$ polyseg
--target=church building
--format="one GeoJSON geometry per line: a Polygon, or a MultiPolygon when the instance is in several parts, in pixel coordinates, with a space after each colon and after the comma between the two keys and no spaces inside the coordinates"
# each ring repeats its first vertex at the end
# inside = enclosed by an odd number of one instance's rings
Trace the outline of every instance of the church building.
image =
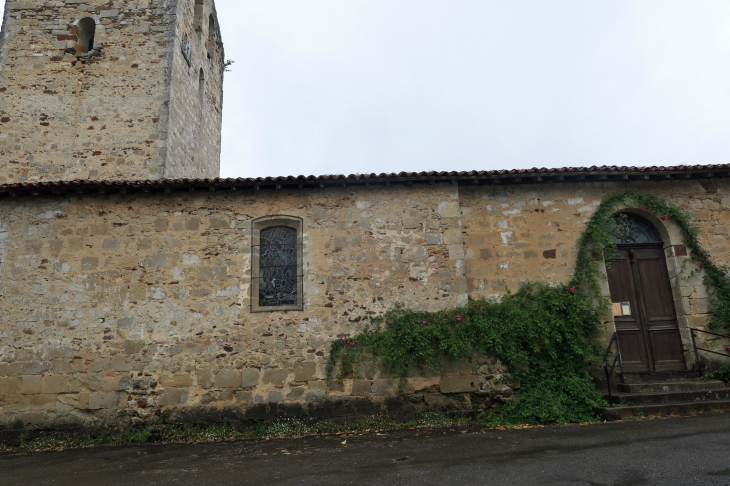
{"type": "MultiPolygon", "coordinates": [[[[0,36],[0,430],[77,427],[96,428],[152,423],[165,413],[182,420],[217,421],[225,411],[247,421],[315,412],[323,417],[357,417],[379,412],[407,414],[410,406],[437,410],[477,392],[510,396],[514,387],[498,360],[450,363],[440,375],[411,378],[412,405],[404,404],[391,377],[376,365],[363,367],[354,378],[326,385],[325,372],[331,341],[359,333],[370,319],[398,306],[428,311],[462,306],[471,297],[500,296],[531,280],[555,285],[569,281],[576,266],[576,241],[603,198],[628,189],[659,196],[693,213],[703,245],[720,264],[730,264],[730,166],[602,167],[456,172],[443,172],[219,179],[225,58],[214,0],[26,0],[7,3],[0,36]]],[[[606,345],[616,331],[625,372],[650,373],[693,370],[697,363],[691,328],[707,329],[709,302],[700,267],[691,272],[692,260],[677,224],[635,207],[623,207],[626,239],[620,243],[620,257],[603,282],[604,293],[620,306],[606,321],[606,345]]]]}

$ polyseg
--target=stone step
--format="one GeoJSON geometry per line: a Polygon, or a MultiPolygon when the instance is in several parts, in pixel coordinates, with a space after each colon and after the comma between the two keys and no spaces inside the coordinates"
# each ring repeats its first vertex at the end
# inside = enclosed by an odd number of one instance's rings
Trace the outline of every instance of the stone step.
{"type": "Polygon", "coordinates": [[[719,380],[665,380],[663,381],[633,383],[619,383],[617,386],[619,393],[630,393],[634,394],[647,393],[687,392],[692,391],[720,390],[726,388],[724,383],[719,380]]]}
{"type": "Polygon", "coordinates": [[[640,405],[661,404],[684,403],[700,401],[723,400],[730,400],[730,387],[724,387],[720,389],[700,390],[673,392],[649,393],[620,393],[612,396],[611,403],[622,405],[640,405]]]}
{"type": "Polygon", "coordinates": [[[621,420],[632,417],[668,416],[673,415],[689,415],[699,413],[730,411],[730,400],[708,400],[683,403],[642,405],[631,406],[609,407],[601,407],[596,410],[597,414],[607,421],[621,420]]]}
{"type": "Polygon", "coordinates": [[[689,381],[700,377],[699,373],[695,371],[667,371],[663,372],[643,373],[623,373],[624,383],[634,383],[653,382],[678,380],[689,381]]]}

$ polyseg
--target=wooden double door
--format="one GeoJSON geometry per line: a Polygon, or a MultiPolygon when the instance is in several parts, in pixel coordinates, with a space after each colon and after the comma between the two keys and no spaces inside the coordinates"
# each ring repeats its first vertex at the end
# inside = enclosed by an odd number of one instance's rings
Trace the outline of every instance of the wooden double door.
{"type": "Polygon", "coordinates": [[[614,302],[614,317],[624,372],[644,372],[686,370],[684,356],[671,287],[662,243],[617,244],[617,252],[607,256],[609,284],[612,302],[614,302]]]}

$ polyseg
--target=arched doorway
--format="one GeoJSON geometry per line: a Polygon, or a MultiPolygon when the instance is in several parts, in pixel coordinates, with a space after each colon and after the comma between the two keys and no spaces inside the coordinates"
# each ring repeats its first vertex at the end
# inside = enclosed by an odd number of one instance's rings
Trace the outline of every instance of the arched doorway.
{"type": "Polygon", "coordinates": [[[662,241],[658,231],[648,220],[638,215],[623,212],[616,214],[609,225],[613,240],[617,247],[616,252],[606,256],[608,278],[617,335],[624,372],[645,372],[686,370],[684,355],[662,241]]]}

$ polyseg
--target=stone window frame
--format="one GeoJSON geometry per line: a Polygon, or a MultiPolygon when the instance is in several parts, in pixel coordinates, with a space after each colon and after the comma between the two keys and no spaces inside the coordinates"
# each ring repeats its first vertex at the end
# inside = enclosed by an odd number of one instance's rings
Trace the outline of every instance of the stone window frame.
{"type": "Polygon", "coordinates": [[[254,219],[251,224],[251,258],[250,313],[286,311],[304,311],[303,283],[303,236],[304,222],[302,218],[289,215],[271,215],[254,219]],[[260,258],[259,250],[260,246],[260,232],[265,229],[279,226],[283,226],[295,229],[297,233],[297,304],[280,306],[259,306],[259,285],[258,281],[260,258]]]}

